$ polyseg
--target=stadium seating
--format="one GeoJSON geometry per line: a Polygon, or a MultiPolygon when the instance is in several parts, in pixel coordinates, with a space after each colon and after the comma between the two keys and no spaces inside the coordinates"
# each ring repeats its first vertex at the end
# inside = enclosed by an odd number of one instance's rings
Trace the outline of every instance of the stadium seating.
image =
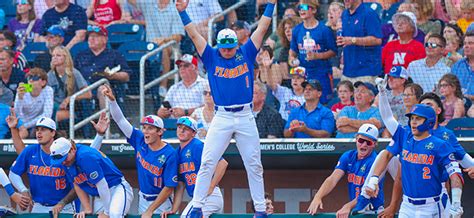
{"type": "Polygon", "coordinates": [[[110,45],[111,43],[112,48],[116,48],[120,47],[121,44],[137,41],[144,41],[145,39],[145,33],[144,26],[135,24],[114,24],[107,27],[108,33],[108,38],[110,45]]]}
{"type": "Polygon", "coordinates": [[[30,64],[33,63],[36,56],[40,54],[44,54],[48,52],[48,48],[46,47],[46,43],[42,42],[34,42],[32,43],[28,43],[24,49],[22,51],[26,59],[30,64]]]}
{"type": "Polygon", "coordinates": [[[5,25],[7,25],[10,20],[11,19],[15,18],[16,14],[16,7],[12,0],[1,0],[0,3],[0,9],[1,7],[4,11],[5,13],[5,25]]]}
{"type": "Polygon", "coordinates": [[[474,118],[456,118],[449,121],[446,127],[452,130],[457,137],[474,137],[474,118]]]}

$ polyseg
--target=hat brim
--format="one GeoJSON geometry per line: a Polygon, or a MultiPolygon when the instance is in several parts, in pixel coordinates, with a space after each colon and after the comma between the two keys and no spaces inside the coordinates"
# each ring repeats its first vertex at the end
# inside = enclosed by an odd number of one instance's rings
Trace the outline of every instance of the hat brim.
{"type": "Polygon", "coordinates": [[[183,123],[177,123],[177,126],[182,125],[187,127],[196,132],[197,130],[190,126],[183,123]]]}
{"type": "Polygon", "coordinates": [[[159,127],[159,126],[154,124],[141,122],[140,125],[148,125],[156,127],[160,129],[164,128],[163,127],[159,127]]]}
{"type": "Polygon", "coordinates": [[[220,48],[233,48],[237,47],[238,43],[236,41],[235,43],[229,44],[219,44],[218,42],[217,47],[220,48]]]}
{"type": "Polygon", "coordinates": [[[64,155],[63,157],[59,159],[53,159],[52,157],[50,163],[54,166],[61,166],[64,161],[66,160],[67,156],[68,155],[64,155]]]}
{"type": "Polygon", "coordinates": [[[357,133],[358,135],[362,135],[369,138],[374,141],[377,141],[377,138],[374,138],[373,136],[366,133],[357,133]]]}
{"type": "Polygon", "coordinates": [[[56,129],[50,127],[50,126],[40,124],[35,126],[36,127],[44,127],[49,129],[52,130],[56,131],[56,129]]]}

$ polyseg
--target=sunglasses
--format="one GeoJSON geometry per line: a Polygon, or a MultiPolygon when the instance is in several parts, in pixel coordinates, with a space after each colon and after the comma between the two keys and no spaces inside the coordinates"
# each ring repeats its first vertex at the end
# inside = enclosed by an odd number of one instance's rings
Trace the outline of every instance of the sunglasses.
{"type": "Polygon", "coordinates": [[[89,32],[93,32],[100,33],[101,31],[101,30],[98,26],[92,25],[88,25],[87,30],[89,32]]]}
{"type": "Polygon", "coordinates": [[[64,156],[60,154],[55,154],[57,155],[52,155],[51,158],[55,160],[57,160],[63,158],[64,156]]]}
{"type": "Polygon", "coordinates": [[[434,43],[427,42],[423,45],[428,48],[434,48],[432,49],[442,47],[444,47],[440,45],[435,43],[434,43]]]}
{"type": "Polygon", "coordinates": [[[203,91],[203,94],[204,96],[211,95],[211,92],[209,91],[203,91]]]}
{"type": "Polygon", "coordinates": [[[237,39],[231,38],[223,38],[219,40],[218,43],[221,44],[232,44],[236,43],[237,39]]]}
{"type": "Polygon", "coordinates": [[[39,76],[35,75],[30,75],[32,76],[29,76],[28,75],[27,80],[37,81],[41,79],[39,76]]]}
{"type": "Polygon", "coordinates": [[[441,88],[445,88],[450,86],[452,85],[445,83],[441,83],[443,84],[439,84],[438,87],[441,88]]]}
{"type": "Polygon", "coordinates": [[[299,10],[307,11],[311,8],[312,9],[314,8],[312,7],[307,4],[300,4],[298,7],[299,10]]]}
{"type": "Polygon", "coordinates": [[[357,141],[358,143],[363,144],[364,142],[368,145],[366,146],[371,146],[375,144],[375,142],[361,138],[360,137],[357,141]]]}
{"type": "Polygon", "coordinates": [[[17,0],[16,4],[17,2],[17,5],[24,5],[29,4],[28,0],[17,0]]]}

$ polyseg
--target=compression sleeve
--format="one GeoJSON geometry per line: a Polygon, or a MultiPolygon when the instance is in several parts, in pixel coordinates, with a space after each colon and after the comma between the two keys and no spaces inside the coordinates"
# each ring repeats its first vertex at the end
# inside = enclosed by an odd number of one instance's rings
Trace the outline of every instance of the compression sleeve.
{"type": "Polygon", "coordinates": [[[10,170],[9,174],[9,178],[15,188],[21,192],[23,192],[28,191],[28,190],[24,184],[21,177],[10,170]]]}
{"type": "Polygon", "coordinates": [[[95,150],[100,150],[102,144],[103,138],[104,137],[98,134],[97,133],[93,141],[90,146],[92,148],[97,149],[95,150]]]}
{"type": "Polygon", "coordinates": [[[124,116],[119,106],[116,101],[110,101],[110,110],[112,117],[119,127],[126,137],[129,138],[131,137],[133,131],[133,127],[129,122],[124,116]]]}
{"type": "Polygon", "coordinates": [[[393,135],[394,135],[397,129],[399,124],[394,117],[389,103],[387,94],[380,92],[379,95],[379,109],[381,117],[384,123],[384,124],[392,136],[393,135]]]}
{"type": "Polygon", "coordinates": [[[469,154],[465,154],[463,158],[460,163],[463,168],[469,168],[474,166],[474,160],[469,154]]]}
{"type": "Polygon", "coordinates": [[[102,178],[96,185],[99,195],[101,201],[102,201],[104,208],[104,212],[107,216],[109,214],[110,202],[111,199],[110,192],[108,185],[105,179],[106,178],[102,178]]]}

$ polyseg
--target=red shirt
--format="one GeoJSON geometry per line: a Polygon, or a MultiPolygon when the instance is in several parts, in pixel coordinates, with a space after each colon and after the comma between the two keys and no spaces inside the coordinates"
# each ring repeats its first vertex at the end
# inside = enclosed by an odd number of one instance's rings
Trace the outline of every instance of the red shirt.
{"type": "Polygon", "coordinates": [[[393,66],[402,66],[406,69],[411,62],[416,60],[421,59],[426,57],[425,49],[422,43],[415,40],[411,40],[408,44],[400,44],[400,40],[393,40],[395,41],[388,42],[385,46],[382,51],[382,62],[383,68],[385,73],[388,74],[390,70],[393,66]]]}
{"type": "Polygon", "coordinates": [[[339,102],[335,104],[331,107],[331,111],[335,112],[339,112],[340,111],[346,106],[351,106],[355,105],[355,104],[352,100],[351,103],[347,105],[345,105],[340,102],[339,102]]]}
{"type": "MultiPolygon", "coordinates": [[[[122,19],[121,18],[122,14],[120,6],[117,4],[117,0],[108,0],[108,2],[104,4],[98,4],[94,10],[94,14],[95,22],[99,23],[101,25],[106,25],[113,21],[122,19]]],[[[97,0],[95,1],[99,1],[101,0],[97,0]]]]}

